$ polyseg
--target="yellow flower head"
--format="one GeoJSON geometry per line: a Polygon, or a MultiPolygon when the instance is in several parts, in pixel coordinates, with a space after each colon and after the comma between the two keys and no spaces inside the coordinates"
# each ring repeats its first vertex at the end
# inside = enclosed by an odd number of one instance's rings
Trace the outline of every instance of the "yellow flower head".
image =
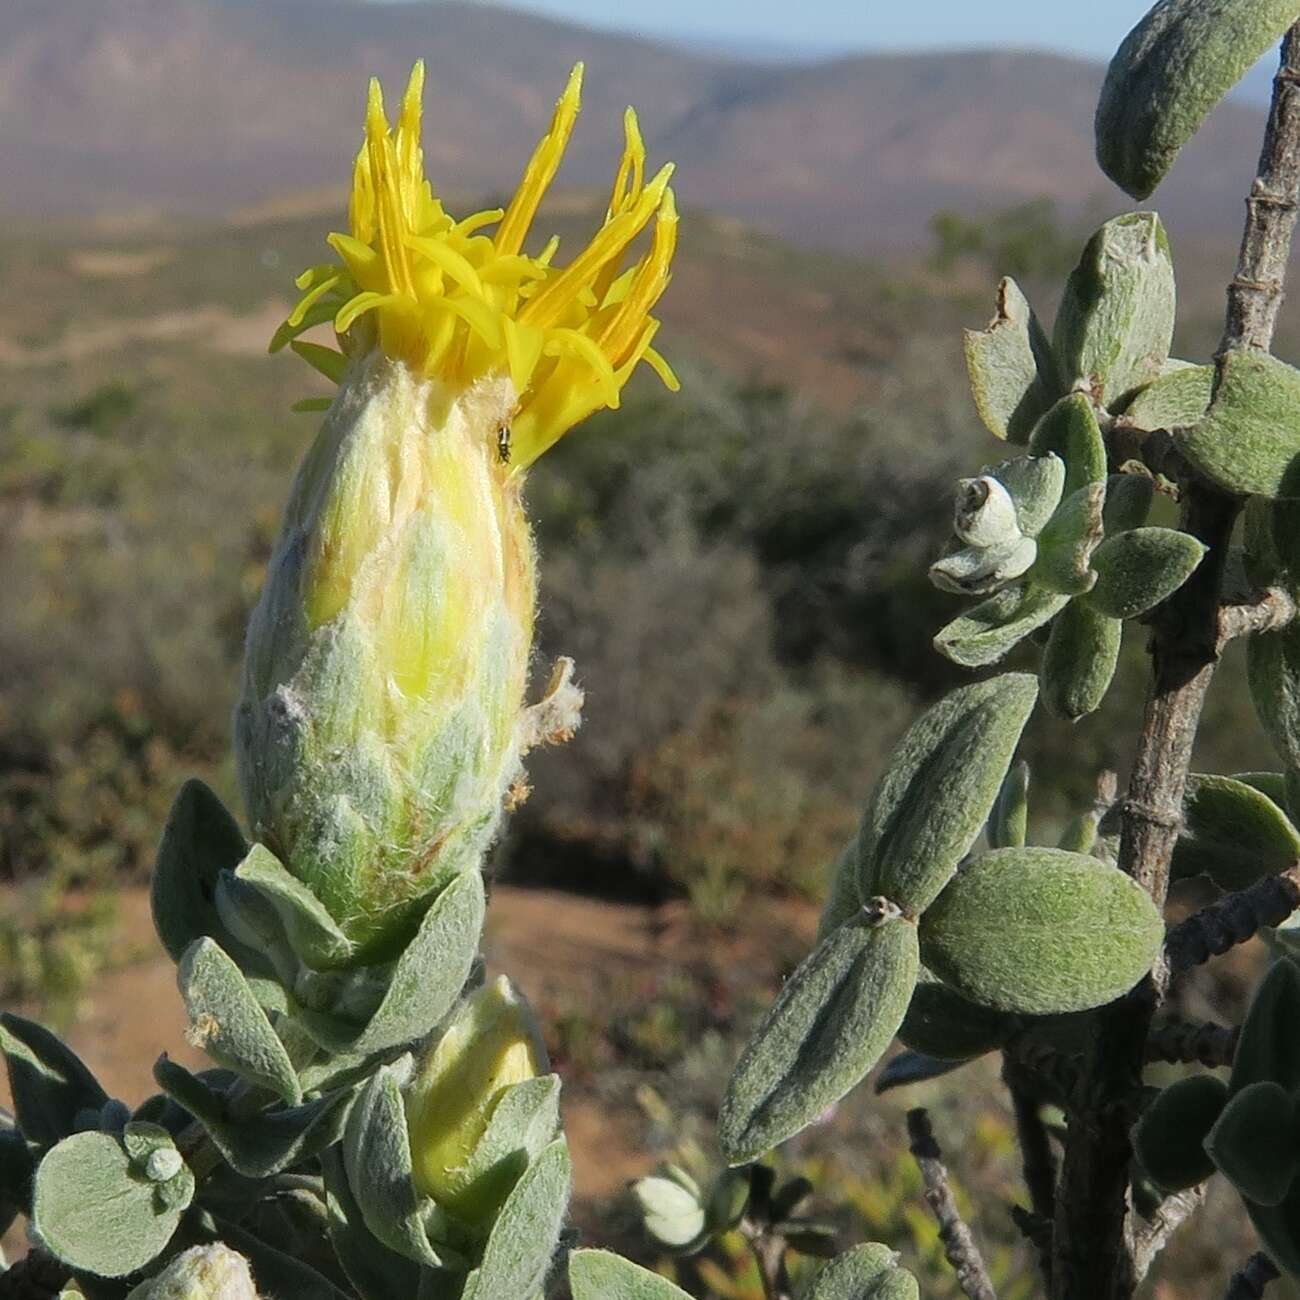
{"type": "Polygon", "coordinates": [[[328,237],[339,261],[310,268],[296,281],[304,296],[272,341],[272,351],[288,344],[331,379],[340,380],[348,359],[364,357],[378,347],[421,377],[442,382],[449,394],[463,391],[482,378],[509,377],[516,401],[500,453],[517,475],[572,427],[598,409],[619,406],[621,388],[642,359],[675,391],[677,378],[650,345],[660,323],[649,314],[668,284],[678,224],[668,165],[645,183],[645,150],[633,109],[625,117],[626,144],[603,226],[567,267],[555,266],[556,239],[535,256],[523,250],[535,214],[558,169],[579,110],[582,64],[577,65],[508,208],[483,211],[457,221],[445,211],[424,175],[421,130],[424,66],[416,63],[394,131],[387,120],[379,83],[371,81],[364,143],[356,163],[350,214],[351,232],[328,237]],[[297,340],[303,331],[332,320],[342,352],[297,340]],[[652,245],[635,265],[625,268],[630,246],[653,220],[652,245]]]}

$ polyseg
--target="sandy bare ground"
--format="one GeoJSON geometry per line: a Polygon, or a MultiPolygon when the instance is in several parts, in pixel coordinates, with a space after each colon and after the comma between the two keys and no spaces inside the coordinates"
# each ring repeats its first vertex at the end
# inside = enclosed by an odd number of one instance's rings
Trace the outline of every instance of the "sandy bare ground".
{"type": "MultiPolygon", "coordinates": [[[[653,906],[614,904],[558,892],[498,886],[493,890],[485,946],[491,973],[508,972],[535,1004],[599,1007],[613,989],[634,987],[670,966],[729,956],[726,943],[702,946],[682,903],[653,906]]],[[[133,1106],[154,1091],[149,1067],[164,1050],[186,1066],[201,1068],[205,1058],[185,1041],[186,1021],[171,962],[162,954],[153,935],[146,890],[136,888],[121,894],[118,915],[121,951],[158,953],[101,974],[87,991],[79,1017],[66,1034],[69,1042],[95,1071],[107,1091],[133,1106]]],[[[653,1162],[640,1148],[644,1123],[633,1097],[601,1102],[580,1084],[566,1087],[566,1127],[574,1153],[578,1207],[609,1198],[653,1162]]],[[[780,924],[787,935],[809,936],[816,919],[806,908],[784,910],[780,924]]],[[[0,1079],[0,1104],[8,1105],[8,1083],[0,1079]]]]}

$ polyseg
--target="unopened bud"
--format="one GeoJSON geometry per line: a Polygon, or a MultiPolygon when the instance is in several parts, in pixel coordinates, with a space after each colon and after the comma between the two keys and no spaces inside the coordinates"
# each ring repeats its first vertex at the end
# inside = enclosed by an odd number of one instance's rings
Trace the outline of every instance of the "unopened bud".
{"type": "Polygon", "coordinates": [[[530,1006],[504,975],[468,997],[419,1070],[406,1100],[414,1182],[419,1190],[454,1215],[473,1222],[495,1213],[498,1204],[482,1204],[472,1160],[500,1101],[509,1089],[547,1071],[546,1050],[530,1006]]]}

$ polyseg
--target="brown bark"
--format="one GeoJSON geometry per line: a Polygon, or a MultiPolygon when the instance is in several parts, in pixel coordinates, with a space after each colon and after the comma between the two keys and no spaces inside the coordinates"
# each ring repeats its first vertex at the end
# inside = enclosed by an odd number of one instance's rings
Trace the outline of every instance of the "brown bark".
{"type": "MultiPolygon", "coordinates": [[[[1219,653],[1223,566],[1240,502],[1194,479],[1183,484],[1183,528],[1206,544],[1210,551],[1195,575],[1161,610],[1152,637],[1153,676],[1129,788],[1122,805],[1120,865],[1163,906],[1196,728],[1219,653]]],[[[1164,970],[1159,968],[1129,995],[1096,1013],[1082,1090],[1085,1113],[1074,1118],[1065,1156],[1054,1234],[1053,1296],[1058,1300],[1129,1300],[1138,1284],[1128,1198],[1131,1150],[1127,1125],[1117,1121],[1117,1102],[1138,1087],[1152,1016],[1163,996],[1164,970]]],[[[1218,357],[1238,349],[1268,350],[1280,305],[1300,183],[1300,23],[1285,40],[1257,176],[1247,201],[1247,217],[1236,274],[1228,290],[1227,316],[1218,357]]]]}

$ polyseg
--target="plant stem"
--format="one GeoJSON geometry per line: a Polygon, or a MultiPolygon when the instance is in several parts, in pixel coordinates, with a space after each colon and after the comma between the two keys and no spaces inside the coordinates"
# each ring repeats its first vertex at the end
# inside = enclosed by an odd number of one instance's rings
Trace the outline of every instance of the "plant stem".
{"type": "Polygon", "coordinates": [[[790,1300],[789,1277],[785,1262],[786,1244],[780,1236],[746,1219],[739,1225],[741,1234],[744,1238],[756,1263],[766,1300],[790,1300]]]}
{"type": "Polygon", "coordinates": [[[956,1272],[959,1287],[968,1300],[998,1300],[980,1251],[969,1228],[961,1217],[951,1190],[941,1151],[934,1137],[927,1112],[921,1107],[908,1111],[907,1120],[911,1151],[919,1166],[925,1186],[925,1197],[937,1220],[947,1259],[956,1272]]]}
{"type": "Polygon", "coordinates": [[[1139,1281],[1144,1280],[1155,1260],[1168,1243],[1174,1232],[1203,1207],[1206,1197],[1206,1185],[1201,1185],[1170,1195],[1158,1207],[1150,1220],[1135,1236],[1134,1248],[1135,1258],[1135,1271],[1139,1281]]]}
{"type": "Polygon", "coordinates": [[[1243,890],[1227,895],[1197,912],[1168,931],[1164,948],[1166,968],[1170,976],[1177,975],[1252,938],[1260,928],[1279,925],[1300,908],[1300,863],[1263,879],[1243,890]]]}
{"type": "MultiPolygon", "coordinates": [[[[1180,824],[1182,798],[1198,721],[1220,648],[1219,612],[1228,544],[1240,502],[1194,479],[1184,485],[1182,527],[1210,548],[1199,569],[1159,612],[1152,640],[1153,677],[1126,799],[1122,803],[1120,864],[1163,908],[1168,882],[1168,866],[1180,824]]],[[[1129,1300],[1137,1284],[1128,1199],[1131,1150],[1127,1125],[1119,1120],[1114,1102],[1138,1087],[1152,1016],[1163,995],[1164,971],[1158,969],[1127,996],[1096,1013],[1082,1092],[1087,1111],[1072,1122],[1063,1168],[1054,1238],[1053,1294],[1056,1300],[1129,1300]]],[[[1226,321],[1218,356],[1240,349],[1268,350],[1281,301],[1300,181],[1300,23],[1286,37],[1255,183],[1252,187],[1236,274],[1228,289],[1226,321]]]]}
{"type": "Polygon", "coordinates": [[[1147,1062],[1182,1063],[1198,1063],[1209,1068],[1216,1068],[1231,1065],[1239,1036],[1239,1027],[1226,1027],[1210,1022],[1199,1023],[1170,1019],[1152,1028],[1148,1036],[1146,1058],[1147,1062]]]}
{"type": "Polygon", "coordinates": [[[1025,1183],[1029,1192],[1032,1212],[1038,1217],[1050,1219],[1054,1212],[1056,1167],[1048,1132],[1041,1118],[1039,1102],[1025,1085],[1015,1061],[1004,1057],[1003,1077],[1010,1094],[1018,1138],[1021,1149],[1025,1183]]]}

